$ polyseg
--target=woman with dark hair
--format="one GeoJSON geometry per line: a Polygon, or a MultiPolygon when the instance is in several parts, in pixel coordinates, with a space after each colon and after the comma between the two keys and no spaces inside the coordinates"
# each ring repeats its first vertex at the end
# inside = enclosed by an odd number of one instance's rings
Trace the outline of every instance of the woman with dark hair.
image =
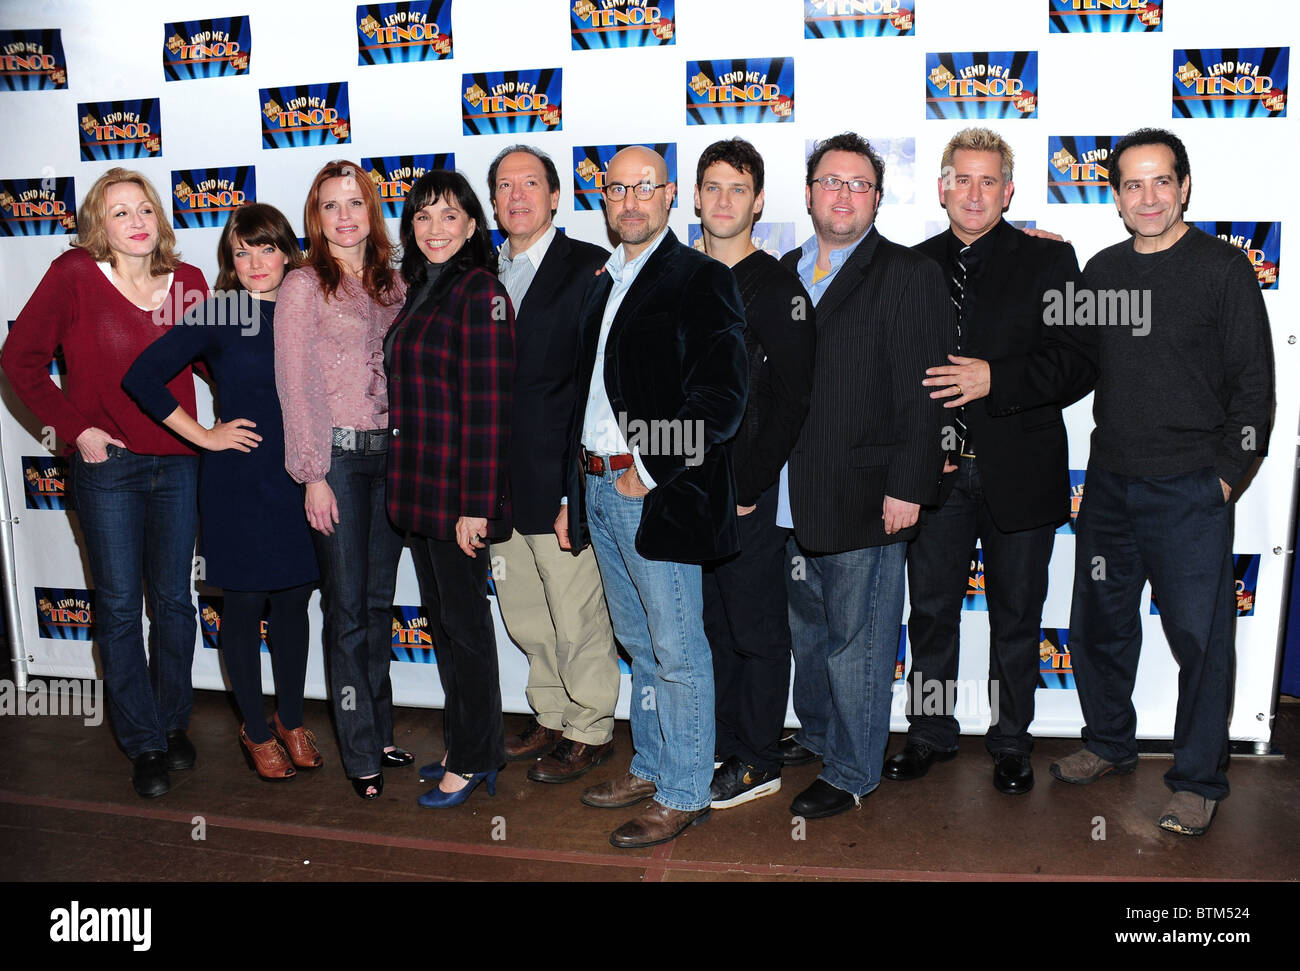
{"type": "MultiPolygon", "coordinates": [[[[192,449],[143,414],[120,387],[127,368],[180,315],[174,311],[208,296],[200,270],[179,260],[174,235],[154,187],[141,174],[115,166],[97,179],[80,206],[75,247],[55,259],[14,323],[0,362],[18,396],[70,447],[68,496],[77,511],[95,590],[96,636],[116,737],[133,764],[133,784],[140,797],[160,796],[170,790],[169,770],[191,769],[197,755],[186,733],[192,709],[191,672],[196,626],[190,579],[198,510],[195,501],[197,459],[192,449]],[[49,363],[61,345],[68,370],[61,389],[50,377],[49,363]],[[141,618],[142,591],[150,603],[152,651],[146,656],[141,618]]],[[[167,386],[182,410],[195,414],[195,393],[191,369],[184,366],[167,386]]]]}
{"type": "Polygon", "coordinates": [[[421,769],[421,776],[440,785],[418,799],[426,808],[445,808],[462,804],[481,781],[493,795],[498,770],[505,760],[496,639],[487,596],[489,538],[505,538],[510,533],[507,464],[513,361],[513,312],[505,289],[495,276],[496,261],[482,208],[467,180],[458,173],[436,169],[421,177],[408,193],[401,220],[402,272],[409,285],[406,303],[384,343],[394,435],[387,461],[387,507],[393,523],[410,533],[416,568],[431,624],[445,700],[444,719],[447,750],[442,762],[421,769]]]}
{"type": "Polygon", "coordinates": [[[401,306],[407,285],[394,269],[378,194],[369,176],[353,162],[330,162],[315,176],[305,202],[307,265],[286,275],[279,297],[274,334],[276,383],[284,413],[285,465],[292,479],[304,485],[306,511],[320,567],[324,620],[323,639],[340,751],[346,773],[361,799],[376,799],[383,791],[382,768],[410,765],[414,757],[393,745],[392,689],[389,676],[393,598],[403,537],[390,525],[384,509],[385,460],[390,440],[388,395],[383,360],[383,339],[401,306]]]}
{"type": "Polygon", "coordinates": [[[201,449],[199,507],[204,580],[224,590],[220,640],[230,682],[243,718],[239,737],[252,766],[263,780],[291,779],[296,767],[310,769],[323,764],[311,732],[302,726],[303,696],[309,641],[308,602],[318,571],[299,492],[284,470],[283,418],[275,387],[273,329],[276,298],[286,273],[301,262],[295,235],[285,216],[269,205],[253,204],[234,210],[219,241],[217,291],[210,300],[186,313],[181,323],[143,351],[121,383],[146,413],[201,449]],[[221,414],[242,416],[206,429],[180,407],[165,383],[181,369],[202,358],[214,380],[221,414]],[[260,652],[262,618],[268,599],[272,665],[277,691],[277,709],[269,726],[264,716],[260,652]]]}

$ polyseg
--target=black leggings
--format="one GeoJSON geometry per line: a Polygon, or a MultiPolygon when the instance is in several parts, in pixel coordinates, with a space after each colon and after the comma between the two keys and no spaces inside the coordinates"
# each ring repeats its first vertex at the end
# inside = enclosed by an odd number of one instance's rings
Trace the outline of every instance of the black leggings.
{"type": "Polygon", "coordinates": [[[244,719],[246,733],[253,743],[263,743],[271,738],[263,707],[260,653],[260,626],[266,602],[270,600],[269,643],[280,720],[288,730],[302,726],[303,693],[308,652],[309,628],[307,608],[313,584],[306,585],[274,591],[225,591],[220,643],[236,702],[244,719]]]}

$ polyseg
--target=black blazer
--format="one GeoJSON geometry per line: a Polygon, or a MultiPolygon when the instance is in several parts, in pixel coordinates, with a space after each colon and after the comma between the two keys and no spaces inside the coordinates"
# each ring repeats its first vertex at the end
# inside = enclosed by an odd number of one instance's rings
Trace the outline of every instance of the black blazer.
{"type": "MultiPolygon", "coordinates": [[[[620,305],[607,340],[603,380],[615,415],[626,415],[630,438],[636,423],[675,421],[702,428],[701,454],[655,454],[642,447],[642,460],[656,484],[644,501],[635,549],[646,559],[698,563],[727,556],[740,550],[732,469],[725,442],[735,434],[746,406],[747,380],[743,307],[733,273],[723,264],[680,243],[669,229],[666,236],[648,259],[620,305]]],[[[576,385],[579,390],[571,419],[567,462],[570,534],[575,551],[586,544],[585,473],[578,462],[587,391],[592,380],[600,329],[612,282],[603,272],[589,291],[583,312],[576,385]]]]}
{"type": "MultiPolygon", "coordinates": [[[[874,227],[844,263],[816,306],[816,357],[810,410],[789,463],[789,486],[795,534],[800,545],[809,552],[834,553],[910,540],[917,527],[886,535],[882,515],[884,496],[925,505],[937,502],[944,455],[941,446],[944,411],[921,383],[926,368],[942,360],[955,345],[955,324],[947,282],[935,261],[887,240],[874,227]]],[[[785,254],[781,263],[797,275],[799,249],[785,254]]]]}
{"type": "Polygon", "coordinates": [[[586,292],[610,254],[601,247],[569,238],[558,229],[522,300],[515,317],[514,421],[511,440],[510,477],[515,529],[524,534],[551,534],[555,517],[566,488],[564,460],[569,423],[577,394],[573,372],[578,352],[579,317],[586,292]]]}
{"type": "MultiPolygon", "coordinates": [[[[1081,290],[1083,283],[1074,250],[1070,244],[1028,236],[1003,221],[993,229],[992,254],[973,279],[973,302],[964,342],[964,355],[989,360],[991,375],[990,395],[964,408],[965,420],[971,431],[983,491],[995,524],[1005,532],[1063,523],[1071,514],[1067,439],[1061,409],[1089,392],[1097,375],[1073,328],[1047,326],[1043,321],[1044,295],[1050,290],[1063,291],[1068,280],[1081,290]]],[[[915,247],[949,270],[950,229],[915,247]]],[[[948,476],[940,500],[945,501],[955,476],[948,476]]]]}

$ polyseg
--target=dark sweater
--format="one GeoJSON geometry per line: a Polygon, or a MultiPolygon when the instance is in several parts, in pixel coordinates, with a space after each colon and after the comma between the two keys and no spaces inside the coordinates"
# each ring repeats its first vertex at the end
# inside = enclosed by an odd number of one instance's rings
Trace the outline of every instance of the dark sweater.
{"type": "Polygon", "coordinates": [[[745,307],[746,325],[744,336],[749,366],[749,395],[743,419],[732,446],[738,505],[755,505],[761,493],[777,481],[803,426],[809,405],[815,355],[815,319],[812,303],[798,278],[782,267],[776,259],[760,249],[732,267],[745,307]]]}
{"type": "Polygon", "coordinates": [[[1236,248],[1191,226],[1171,248],[1152,254],[1137,254],[1130,239],[1100,251],[1086,265],[1083,278],[1091,290],[1150,291],[1148,333],[1139,336],[1131,325],[1088,327],[1099,353],[1099,377],[1096,389],[1090,464],[1121,475],[1150,476],[1179,474],[1210,467],[1235,490],[1253,461],[1265,455],[1273,410],[1273,355],[1267,315],[1255,275],[1246,257],[1236,248]]]}

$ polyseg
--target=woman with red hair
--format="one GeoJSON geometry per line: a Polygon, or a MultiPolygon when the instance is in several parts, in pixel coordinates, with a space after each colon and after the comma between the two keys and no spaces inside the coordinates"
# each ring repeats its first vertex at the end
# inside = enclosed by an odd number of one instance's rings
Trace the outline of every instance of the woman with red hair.
{"type": "Polygon", "coordinates": [[[412,755],[394,747],[390,662],[393,596],[403,537],[390,525],[385,509],[385,462],[391,434],[382,340],[404,302],[406,285],[395,269],[377,192],[368,175],[354,162],[336,161],[328,163],[314,178],[305,203],[306,265],[286,275],[278,299],[274,332],[276,383],[284,414],[285,464],[291,478],[304,485],[306,514],[319,560],[324,618],[323,636],[337,735],[345,771],[361,799],[374,799],[383,792],[383,767],[411,765],[412,755]]]}

